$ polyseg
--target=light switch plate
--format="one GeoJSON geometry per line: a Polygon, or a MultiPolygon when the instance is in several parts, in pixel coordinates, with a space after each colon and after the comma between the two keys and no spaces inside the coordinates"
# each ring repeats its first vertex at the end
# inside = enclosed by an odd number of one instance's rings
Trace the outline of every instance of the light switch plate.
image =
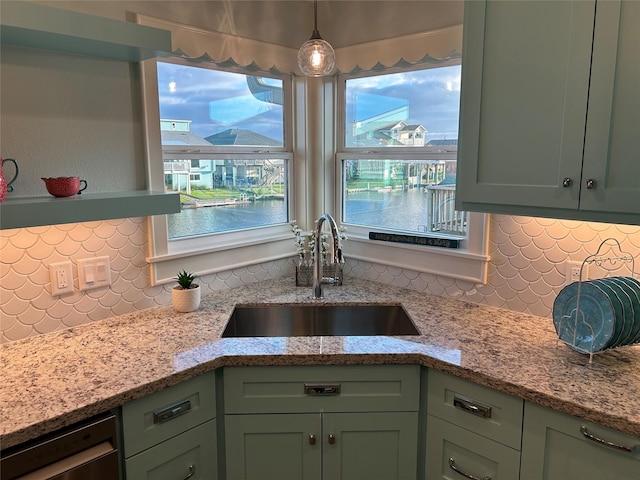
{"type": "Polygon", "coordinates": [[[68,261],[63,262],[53,263],[49,265],[51,284],[51,292],[53,296],[63,295],[74,292],[73,284],[72,263],[68,261]]]}
{"type": "Polygon", "coordinates": [[[82,291],[98,288],[106,287],[111,285],[111,281],[110,256],[103,256],[101,257],[96,257],[81,259],[77,261],[79,288],[82,291]]]}

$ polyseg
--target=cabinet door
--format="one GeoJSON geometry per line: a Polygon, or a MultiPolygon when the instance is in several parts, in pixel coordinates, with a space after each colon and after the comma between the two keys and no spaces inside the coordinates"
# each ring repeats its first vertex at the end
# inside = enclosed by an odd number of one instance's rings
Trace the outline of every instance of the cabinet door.
{"type": "Polygon", "coordinates": [[[473,207],[464,203],[542,207],[577,209],[579,199],[595,1],[492,1],[465,1],[460,138],[456,200],[458,211],[473,207]],[[563,178],[572,178],[571,186],[563,187],[563,178]]]}
{"type": "Polygon", "coordinates": [[[417,474],[417,436],[418,416],[416,412],[404,412],[390,413],[328,413],[323,415],[323,471],[325,480],[406,480],[415,479],[417,474]]]}
{"type": "Polygon", "coordinates": [[[617,1],[598,2],[595,27],[592,70],[585,144],[583,184],[580,205],[581,209],[614,212],[640,213],[640,134],[640,47],[640,1],[617,1]],[[587,189],[586,182],[589,178],[595,181],[593,188],[587,189]]]}
{"type": "Polygon", "coordinates": [[[321,414],[269,414],[247,415],[225,415],[225,438],[227,478],[235,480],[281,480],[285,479],[308,480],[321,480],[321,414]]]}
{"type": "Polygon", "coordinates": [[[583,480],[587,479],[610,480],[637,480],[640,476],[640,438],[630,436],[566,415],[532,404],[527,403],[525,407],[521,471],[523,480],[583,480]],[[628,452],[601,443],[587,435],[595,437],[632,450],[628,452]],[[584,434],[581,430],[582,426],[588,428],[584,434]]]}
{"type": "Polygon", "coordinates": [[[457,480],[464,478],[469,478],[499,480],[514,480],[519,478],[520,451],[516,450],[433,416],[429,415],[427,422],[427,449],[426,478],[430,479],[457,480]]]}
{"type": "Polygon", "coordinates": [[[165,441],[130,458],[125,461],[126,479],[131,480],[180,480],[188,478],[192,480],[214,480],[218,478],[217,471],[217,457],[216,420],[211,420],[184,433],[165,441]]]}

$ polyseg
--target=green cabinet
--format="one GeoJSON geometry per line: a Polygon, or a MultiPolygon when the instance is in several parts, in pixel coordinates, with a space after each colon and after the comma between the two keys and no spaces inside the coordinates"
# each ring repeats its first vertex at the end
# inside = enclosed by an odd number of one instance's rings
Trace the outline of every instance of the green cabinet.
{"type": "Polygon", "coordinates": [[[521,480],[582,480],[587,479],[610,480],[635,480],[640,478],[640,438],[624,434],[578,418],[567,415],[527,402],[525,406],[521,469],[521,480]]]}
{"type": "Polygon", "coordinates": [[[637,46],[640,42],[640,4],[634,1],[618,0],[597,3],[593,0],[553,2],[487,0],[465,2],[460,138],[456,198],[458,210],[464,210],[636,223],[640,221],[640,207],[636,200],[640,194],[640,137],[636,133],[640,121],[640,97],[637,87],[640,70],[640,54],[637,46]]]}
{"type": "Polygon", "coordinates": [[[122,408],[121,417],[123,426],[122,445],[126,478],[131,480],[176,479],[187,478],[209,480],[218,478],[215,376],[213,371],[195,378],[126,404],[122,408]]]}
{"type": "Polygon", "coordinates": [[[235,480],[265,480],[291,478],[306,480],[415,479],[417,475],[418,414],[420,379],[418,366],[339,366],[333,367],[264,367],[224,368],[226,477],[235,480]]]}
{"type": "Polygon", "coordinates": [[[193,480],[211,480],[217,478],[216,439],[216,420],[214,419],[187,431],[125,460],[126,478],[136,480],[158,480],[173,479],[180,480],[189,478],[193,480]]]}
{"type": "Polygon", "coordinates": [[[417,452],[417,412],[353,413],[317,413],[304,414],[267,414],[227,415],[225,419],[227,478],[242,480],[266,480],[288,478],[306,480],[339,479],[346,480],[358,480],[364,478],[375,480],[399,480],[416,478],[417,452]]]}
{"type": "Polygon", "coordinates": [[[505,394],[435,370],[429,370],[428,375],[428,384],[426,462],[426,478],[430,480],[455,480],[461,478],[470,478],[500,480],[513,480],[519,478],[521,437],[523,410],[523,401],[505,394]]]}
{"type": "Polygon", "coordinates": [[[429,416],[427,434],[427,479],[455,480],[464,478],[517,480],[519,475],[520,452],[497,442],[489,440],[485,437],[433,416],[429,416]]]}

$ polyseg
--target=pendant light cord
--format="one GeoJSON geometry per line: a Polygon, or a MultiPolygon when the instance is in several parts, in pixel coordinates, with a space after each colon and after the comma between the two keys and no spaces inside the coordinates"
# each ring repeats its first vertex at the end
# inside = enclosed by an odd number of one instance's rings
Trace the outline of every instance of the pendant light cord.
{"type": "Polygon", "coordinates": [[[317,0],[314,0],[314,30],[317,30],[317,0]]]}
{"type": "Polygon", "coordinates": [[[317,26],[317,0],[314,0],[314,29],[312,35],[310,39],[321,39],[317,26]]]}

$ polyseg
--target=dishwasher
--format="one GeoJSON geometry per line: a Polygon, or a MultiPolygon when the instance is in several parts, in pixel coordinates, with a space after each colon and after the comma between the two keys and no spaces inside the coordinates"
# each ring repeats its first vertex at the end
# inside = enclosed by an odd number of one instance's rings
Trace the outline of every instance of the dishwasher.
{"type": "Polygon", "coordinates": [[[117,425],[115,415],[107,413],[63,429],[29,442],[4,450],[0,454],[0,480],[6,480],[112,480],[119,480],[119,465],[117,445],[117,425]]]}

